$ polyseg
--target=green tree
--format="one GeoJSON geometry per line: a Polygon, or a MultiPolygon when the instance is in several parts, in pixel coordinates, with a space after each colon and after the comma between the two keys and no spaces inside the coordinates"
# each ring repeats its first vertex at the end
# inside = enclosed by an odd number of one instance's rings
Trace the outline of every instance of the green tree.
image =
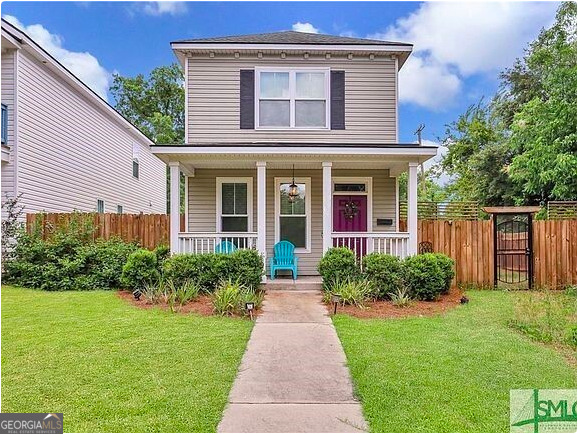
{"type": "Polygon", "coordinates": [[[178,63],[167,66],[161,66],[153,69],[148,78],[139,73],[136,77],[124,77],[118,74],[114,75],[110,91],[115,101],[115,108],[152,140],[156,143],[173,144],[184,144],[184,89],[183,84],[184,80],[182,71],[178,63]]]}
{"type": "MultiPolygon", "coordinates": [[[[154,68],[147,78],[142,73],[134,77],[125,77],[118,74],[114,75],[110,91],[115,101],[116,109],[153,141],[158,144],[181,144],[185,142],[184,131],[184,80],[182,71],[178,63],[154,68]]],[[[170,211],[170,175],[167,168],[167,211],[170,211]]],[[[184,177],[181,177],[181,212],[184,212],[184,177]]]]}
{"type": "Polygon", "coordinates": [[[516,202],[525,203],[540,200],[553,200],[576,199],[577,98],[576,35],[576,3],[565,3],[559,8],[555,24],[550,28],[542,31],[537,40],[533,42],[524,59],[521,63],[523,70],[528,71],[528,76],[537,77],[537,84],[531,86],[535,91],[529,100],[521,104],[519,108],[514,114],[511,127],[510,146],[517,152],[509,169],[510,178],[520,187],[522,193],[516,202]]]}
{"type": "Polygon", "coordinates": [[[489,105],[481,103],[471,107],[453,123],[448,126],[443,142],[448,148],[448,152],[439,166],[454,178],[447,188],[449,195],[462,200],[477,200],[487,205],[536,204],[546,200],[563,199],[576,199],[576,130],[577,126],[576,95],[576,3],[567,2],[561,5],[557,13],[556,22],[549,29],[543,29],[537,39],[529,45],[523,58],[516,60],[513,66],[501,74],[502,83],[500,90],[489,105]]]}
{"type": "Polygon", "coordinates": [[[446,189],[449,195],[458,200],[473,200],[478,201],[485,205],[502,205],[511,204],[516,194],[516,189],[508,174],[508,167],[513,157],[506,142],[506,134],[503,130],[497,118],[492,115],[490,106],[481,103],[472,106],[454,122],[447,126],[443,144],[448,150],[440,165],[442,170],[449,174],[452,178],[446,189]]]}
{"type": "MultiPolygon", "coordinates": [[[[444,202],[450,199],[448,192],[444,187],[440,185],[437,179],[437,173],[433,170],[425,170],[423,177],[419,171],[418,174],[418,201],[444,202]]],[[[401,201],[407,201],[407,172],[403,172],[398,178],[399,196],[401,201]]]]}

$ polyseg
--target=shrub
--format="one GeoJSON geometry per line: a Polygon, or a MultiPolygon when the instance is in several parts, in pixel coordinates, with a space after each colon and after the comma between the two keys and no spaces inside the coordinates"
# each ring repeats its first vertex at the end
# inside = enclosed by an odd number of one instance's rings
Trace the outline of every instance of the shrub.
{"type": "Polygon", "coordinates": [[[215,273],[216,255],[212,254],[204,254],[200,255],[194,254],[178,254],[172,256],[166,260],[163,266],[163,274],[164,278],[171,280],[180,285],[188,279],[196,283],[202,291],[209,292],[213,291],[220,277],[217,270],[215,273]]]}
{"type": "Polygon", "coordinates": [[[153,250],[157,258],[157,263],[159,272],[162,272],[162,270],[165,260],[169,258],[170,256],[170,249],[168,245],[162,244],[158,246],[153,250]]]}
{"type": "Polygon", "coordinates": [[[450,289],[452,280],[455,275],[455,261],[451,258],[443,254],[439,253],[431,253],[436,260],[441,271],[445,282],[444,289],[442,292],[444,294],[448,293],[450,289]]]}
{"type": "Polygon", "coordinates": [[[213,309],[214,313],[224,316],[230,316],[240,311],[241,305],[241,295],[242,285],[237,282],[235,284],[229,280],[227,281],[223,281],[221,285],[217,288],[212,297],[213,309]]]}
{"type": "Polygon", "coordinates": [[[339,279],[334,282],[329,291],[326,292],[326,295],[334,294],[340,297],[341,303],[343,305],[354,305],[358,307],[363,307],[364,303],[375,296],[375,291],[372,282],[366,279],[349,279],[339,280],[339,279]]]}
{"type": "Polygon", "coordinates": [[[230,263],[228,272],[229,273],[228,277],[235,281],[237,280],[250,289],[257,289],[260,285],[264,270],[263,257],[255,250],[250,249],[246,250],[238,250],[229,255],[225,255],[230,263]]]}
{"type": "Polygon", "coordinates": [[[402,275],[402,264],[398,257],[392,255],[375,253],[371,253],[363,258],[363,273],[366,278],[372,282],[376,290],[378,299],[387,299],[391,293],[395,293],[400,288],[402,275]]]}
{"type": "Polygon", "coordinates": [[[131,243],[127,243],[118,238],[114,238],[107,240],[98,240],[94,243],[84,245],[79,248],[79,255],[83,265],[82,275],[77,279],[79,282],[78,289],[104,289],[117,288],[121,286],[120,278],[122,274],[124,265],[127,261],[130,255],[137,250],[137,246],[131,243]]]}
{"type": "Polygon", "coordinates": [[[127,288],[132,289],[140,289],[144,288],[146,284],[159,282],[158,281],[160,277],[157,267],[157,258],[154,252],[144,249],[139,249],[131,254],[122,269],[121,283],[127,288]]]}
{"type": "Polygon", "coordinates": [[[184,254],[174,255],[165,261],[163,268],[163,274],[165,278],[172,280],[177,284],[181,284],[188,279],[195,283],[203,292],[214,292],[222,279],[229,279],[233,281],[237,281],[242,285],[255,290],[260,285],[263,272],[263,260],[256,250],[240,250],[230,254],[184,254]]]}
{"type": "Polygon", "coordinates": [[[256,291],[242,284],[238,281],[229,280],[222,281],[212,296],[212,300],[214,313],[224,316],[231,316],[237,314],[246,314],[245,309],[245,302],[253,302],[255,309],[259,309],[262,304],[264,296],[263,291],[256,291]]]}
{"type": "Polygon", "coordinates": [[[182,285],[176,287],[175,294],[175,301],[181,306],[185,305],[186,303],[195,299],[198,297],[200,290],[198,285],[194,282],[190,280],[186,280],[182,285]]]}
{"type": "Polygon", "coordinates": [[[136,245],[124,242],[116,238],[107,241],[101,240],[94,241],[82,231],[74,229],[70,232],[59,230],[48,240],[44,240],[36,233],[29,234],[24,233],[18,238],[18,243],[14,248],[11,260],[4,264],[4,281],[27,287],[51,291],[105,289],[120,288],[120,277],[122,273],[122,268],[130,253],[137,249],[136,245]]]}
{"type": "Polygon", "coordinates": [[[150,282],[145,284],[141,290],[142,296],[147,304],[156,304],[160,302],[161,298],[161,294],[163,290],[162,283],[158,282],[154,283],[150,282]]]}
{"type": "Polygon", "coordinates": [[[403,278],[409,292],[412,297],[420,300],[432,301],[436,299],[444,292],[446,285],[446,281],[438,262],[438,258],[433,254],[427,253],[406,258],[403,263],[403,278]]]}
{"type": "Polygon", "coordinates": [[[409,307],[412,303],[412,298],[408,290],[403,286],[399,286],[395,291],[390,293],[389,296],[393,304],[398,307],[409,307]]]}
{"type": "Polygon", "coordinates": [[[334,248],[330,248],[324,255],[318,265],[318,271],[321,275],[323,280],[323,288],[327,291],[338,281],[351,280],[359,277],[360,272],[354,252],[348,248],[344,247],[338,247],[334,248]]]}

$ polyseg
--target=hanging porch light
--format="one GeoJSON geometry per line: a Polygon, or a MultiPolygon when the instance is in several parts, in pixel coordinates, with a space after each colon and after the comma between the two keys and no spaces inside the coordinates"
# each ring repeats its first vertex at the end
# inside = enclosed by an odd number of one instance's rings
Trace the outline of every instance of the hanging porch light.
{"type": "Polygon", "coordinates": [[[293,170],[292,183],[289,187],[288,195],[289,197],[289,202],[294,203],[297,198],[298,196],[299,198],[299,187],[296,185],[295,180],[295,172],[294,163],[293,166],[293,170]]]}

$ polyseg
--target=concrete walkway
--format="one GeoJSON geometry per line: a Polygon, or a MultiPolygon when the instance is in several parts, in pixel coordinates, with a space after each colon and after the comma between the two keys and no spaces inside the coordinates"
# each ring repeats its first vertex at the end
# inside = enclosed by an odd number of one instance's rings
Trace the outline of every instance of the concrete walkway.
{"type": "Polygon", "coordinates": [[[262,315],[258,318],[247,347],[222,420],[218,428],[218,432],[364,432],[367,428],[359,402],[354,398],[352,385],[344,353],[326,309],[321,303],[320,291],[275,290],[267,292],[262,315]]]}

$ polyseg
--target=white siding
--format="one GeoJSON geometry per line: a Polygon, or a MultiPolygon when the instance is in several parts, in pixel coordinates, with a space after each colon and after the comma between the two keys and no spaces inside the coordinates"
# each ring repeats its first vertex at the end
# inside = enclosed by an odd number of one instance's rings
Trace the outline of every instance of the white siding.
{"type": "Polygon", "coordinates": [[[105,212],[116,212],[117,205],[122,205],[124,213],[166,213],[166,165],[151,154],[146,142],[129,133],[126,127],[115,120],[94,102],[77,91],[29,54],[21,50],[19,61],[18,162],[19,192],[23,194],[23,201],[27,212],[65,212],[73,210],[95,211],[97,199],[105,200],[105,212]],[[135,180],[132,175],[133,146],[136,142],[140,145],[140,178],[135,180]]]}
{"type": "MultiPolygon", "coordinates": [[[[15,102],[15,76],[14,71],[16,50],[7,50],[2,52],[1,57],[1,102],[7,106],[8,112],[7,147],[12,151],[14,144],[14,124],[15,102]]],[[[11,197],[15,194],[15,152],[10,152],[9,162],[2,162],[1,167],[1,202],[5,200],[7,195],[11,197]]]]}
{"type": "Polygon", "coordinates": [[[334,56],[329,60],[313,55],[308,59],[298,56],[287,55],[284,60],[277,56],[265,55],[260,59],[255,55],[236,58],[232,55],[217,55],[213,58],[202,55],[196,55],[188,58],[188,96],[187,100],[188,143],[211,142],[306,142],[389,143],[396,143],[396,62],[387,56],[377,57],[372,61],[367,57],[355,57],[350,61],[344,56],[338,57],[334,56]],[[240,69],[251,69],[257,67],[271,66],[280,67],[329,67],[333,69],[345,71],[345,108],[346,130],[240,130],[239,123],[240,92],[239,77],[240,69]]]}
{"type": "MultiPolygon", "coordinates": [[[[256,228],[256,170],[229,170],[197,169],[194,177],[189,178],[188,205],[189,213],[188,218],[189,232],[216,232],[216,177],[253,177],[253,204],[254,228],[256,228]]],[[[337,177],[372,177],[373,189],[373,230],[383,232],[395,231],[395,178],[390,178],[387,170],[339,170],[333,170],[332,176],[337,177]],[[376,226],[377,218],[390,218],[394,221],[392,226],[376,226]]],[[[322,170],[295,170],[295,177],[311,177],[311,253],[299,253],[299,273],[303,275],[317,275],[317,266],[322,254],[322,170]]],[[[267,227],[267,258],[271,257],[275,242],[274,177],[292,177],[292,170],[268,170],[266,179],[267,207],[266,211],[267,227]]]]}

